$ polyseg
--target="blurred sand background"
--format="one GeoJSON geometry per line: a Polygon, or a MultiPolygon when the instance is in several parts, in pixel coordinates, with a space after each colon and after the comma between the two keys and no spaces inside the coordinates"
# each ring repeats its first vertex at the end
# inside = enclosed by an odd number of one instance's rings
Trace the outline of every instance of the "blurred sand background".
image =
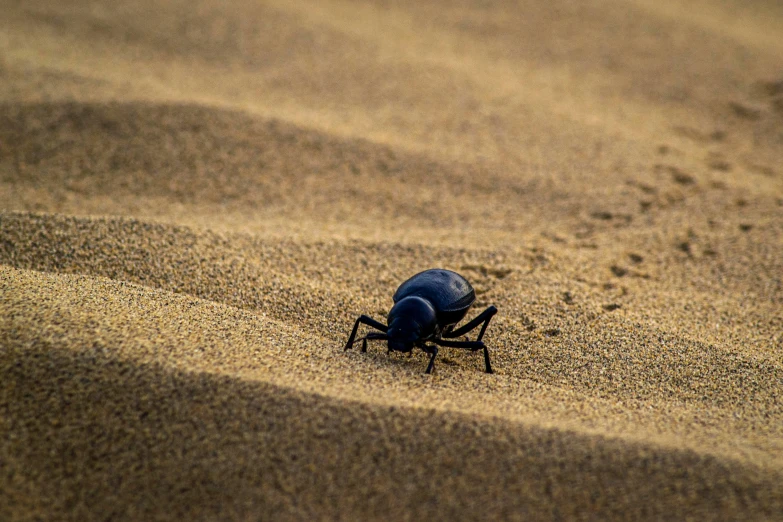
{"type": "Polygon", "coordinates": [[[450,1],[93,1],[1,0],[0,33],[0,520],[582,519],[782,520],[783,511],[783,8],[777,0],[632,0],[484,2],[450,1]],[[479,294],[472,316],[491,303],[501,310],[485,334],[496,373],[485,375],[481,355],[443,348],[433,375],[425,375],[426,355],[389,355],[380,343],[366,353],[341,351],[354,320],[362,312],[383,320],[399,282],[430,266],[454,269],[470,279],[479,294]]]}

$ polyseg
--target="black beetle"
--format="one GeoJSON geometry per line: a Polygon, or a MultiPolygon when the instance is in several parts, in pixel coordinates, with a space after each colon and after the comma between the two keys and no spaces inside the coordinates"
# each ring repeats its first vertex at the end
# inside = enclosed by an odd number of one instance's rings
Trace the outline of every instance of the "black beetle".
{"type": "Polygon", "coordinates": [[[464,317],[476,298],[474,289],[464,277],[452,271],[441,269],[431,269],[419,273],[402,283],[393,296],[394,305],[389,312],[387,320],[388,326],[362,314],[356,322],[343,350],[347,350],[357,341],[362,340],[362,352],[367,352],[367,340],[388,340],[388,351],[411,352],[415,346],[432,355],[425,373],[431,373],[438,350],[438,346],[468,349],[472,351],[483,349],[487,374],[492,372],[488,351],[482,339],[490,320],[497,312],[496,306],[490,306],[478,316],[458,329],[453,328],[464,317]],[[459,337],[479,326],[483,325],[476,341],[464,341],[446,340],[459,337]],[[361,339],[355,339],[360,322],[375,328],[384,333],[371,332],[361,339]]]}

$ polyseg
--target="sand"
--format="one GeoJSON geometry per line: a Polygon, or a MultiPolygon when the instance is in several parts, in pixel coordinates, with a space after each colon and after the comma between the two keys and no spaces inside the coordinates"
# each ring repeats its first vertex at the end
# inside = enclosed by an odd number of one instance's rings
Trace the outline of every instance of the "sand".
{"type": "Polygon", "coordinates": [[[782,520],[783,507],[783,10],[778,2],[631,0],[526,2],[156,1],[102,3],[5,0],[0,18],[0,520],[534,520],[573,519],[782,520]],[[383,320],[399,283],[432,266],[461,272],[478,291],[471,317],[493,303],[500,310],[485,334],[495,373],[484,374],[482,354],[443,347],[432,375],[425,375],[426,353],[389,354],[379,341],[366,352],[341,349],[360,313],[383,320]]]}

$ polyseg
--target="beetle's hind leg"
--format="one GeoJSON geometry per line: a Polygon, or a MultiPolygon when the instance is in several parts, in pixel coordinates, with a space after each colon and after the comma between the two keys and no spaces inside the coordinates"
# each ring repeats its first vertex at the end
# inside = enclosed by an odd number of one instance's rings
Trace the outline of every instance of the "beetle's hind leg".
{"type": "Polygon", "coordinates": [[[448,331],[443,334],[443,338],[456,338],[461,336],[466,333],[471,331],[483,323],[482,327],[476,341],[481,341],[491,319],[497,312],[497,308],[494,306],[490,306],[475,318],[459,328],[448,331]]]}
{"type": "Polygon", "coordinates": [[[453,339],[473,330],[481,324],[482,327],[476,341],[446,341],[442,340],[438,343],[442,346],[448,346],[466,348],[475,351],[483,348],[486,373],[493,373],[491,366],[488,349],[482,341],[483,336],[491,319],[497,312],[496,306],[490,306],[475,318],[459,328],[450,330],[442,336],[447,339],[453,339]]]}
{"type": "Polygon", "coordinates": [[[360,323],[370,326],[384,332],[384,337],[380,337],[381,334],[375,334],[371,336],[368,333],[368,336],[362,339],[363,344],[362,351],[366,353],[367,343],[367,339],[380,339],[385,338],[385,333],[388,329],[387,325],[379,322],[365,315],[361,315],[356,321],[352,331],[344,348],[344,350],[350,349],[354,342],[358,329],[360,323]]]}
{"type": "Polygon", "coordinates": [[[475,351],[483,349],[485,362],[486,373],[493,373],[490,362],[488,350],[483,341],[458,341],[442,339],[435,339],[431,341],[439,346],[450,347],[468,349],[472,351],[475,351]]]}

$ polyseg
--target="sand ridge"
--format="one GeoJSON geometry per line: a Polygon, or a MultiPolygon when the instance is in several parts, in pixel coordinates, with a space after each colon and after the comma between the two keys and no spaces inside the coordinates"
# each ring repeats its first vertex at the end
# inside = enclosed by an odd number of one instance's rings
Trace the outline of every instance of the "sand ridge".
{"type": "Polygon", "coordinates": [[[774,3],[700,2],[685,10],[670,2],[626,1],[476,4],[469,2],[233,2],[120,2],[109,5],[10,1],[0,22],[0,432],[0,519],[177,519],[776,519],[783,510],[783,277],[783,64],[782,13],[774,3]],[[443,349],[429,377],[424,354],[388,354],[380,342],[366,352],[341,350],[354,320],[362,312],[382,320],[400,281],[428,267],[450,268],[464,274],[478,291],[473,314],[492,303],[500,309],[485,335],[496,373],[486,376],[480,354],[443,349]]]}

